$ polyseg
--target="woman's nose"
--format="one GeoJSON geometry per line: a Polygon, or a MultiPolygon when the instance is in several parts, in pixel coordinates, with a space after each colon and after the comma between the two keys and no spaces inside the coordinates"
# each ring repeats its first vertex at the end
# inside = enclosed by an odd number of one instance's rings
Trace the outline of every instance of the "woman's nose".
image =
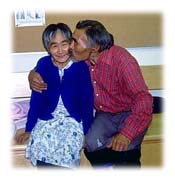
{"type": "Polygon", "coordinates": [[[63,49],[59,44],[57,51],[60,53],[62,53],[63,49]]]}

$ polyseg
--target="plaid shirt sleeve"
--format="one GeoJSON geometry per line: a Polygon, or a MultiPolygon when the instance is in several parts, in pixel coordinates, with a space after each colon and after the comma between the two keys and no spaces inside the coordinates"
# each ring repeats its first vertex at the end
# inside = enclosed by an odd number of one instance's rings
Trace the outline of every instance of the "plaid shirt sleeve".
{"type": "Polygon", "coordinates": [[[123,83],[124,90],[128,95],[132,97],[133,101],[131,102],[133,102],[131,106],[131,115],[126,119],[124,127],[121,129],[121,133],[127,137],[132,140],[133,139],[138,135],[144,131],[149,125],[152,119],[152,107],[153,99],[150,93],[149,93],[139,66],[135,59],[131,56],[129,55],[127,56],[123,56],[123,58],[127,58],[128,59],[124,62],[129,62],[123,67],[122,71],[121,80],[122,78],[121,83],[123,83]],[[132,59],[132,61],[129,60],[132,59]]]}

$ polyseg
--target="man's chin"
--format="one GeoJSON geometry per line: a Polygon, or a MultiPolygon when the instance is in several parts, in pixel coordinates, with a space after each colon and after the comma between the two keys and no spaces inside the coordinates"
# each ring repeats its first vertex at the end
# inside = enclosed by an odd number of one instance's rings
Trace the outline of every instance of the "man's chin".
{"type": "Polygon", "coordinates": [[[83,61],[87,59],[88,58],[79,57],[75,56],[77,57],[73,56],[73,59],[76,61],[83,61]]]}
{"type": "Polygon", "coordinates": [[[82,59],[75,55],[72,55],[73,60],[78,61],[82,60],[82,59]]]}
{"type": "Polygon", "coordinates": [[[79,61],[86,60],[88,59],[88,55],[86,54],[80,54],[82,55],[74,53],[73,52],[72,56],[75,61],[79,61]]]}

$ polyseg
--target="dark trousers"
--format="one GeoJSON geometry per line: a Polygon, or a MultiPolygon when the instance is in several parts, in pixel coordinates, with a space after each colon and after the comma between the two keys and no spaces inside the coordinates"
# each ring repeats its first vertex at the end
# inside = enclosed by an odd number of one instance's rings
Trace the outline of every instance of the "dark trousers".
{"type": "MultiPolygon", "coordinates": [[[[125,124],[125,121],[127,118],[131,113],[130,111],[126,111],[126,112],[117,113],[115,114],[104,112],[96,112],[94,120],[86,136],[85,141],[85,145],[87,149],[88,152],[93,152],[102,149],[106,148],[108,144],[110,144],[114,135],[118,134],[125,124]]],[[[146,131],[146,130],[143,132],[130,142],[129,147],[128,145],[128,150],[136,149],[140,149],[143,138],[146,131]]]]}
{"type": "Polygon", "coordinates": [[[90,162],[93,167],[101,166],[105,166],[105,164],[107,164],[111,163],[113,165],[111,166],[124,167],[140,167],[141,165],[140,161],[141,153],[140,149],[136,149],[127,151],[120,152],[118,151],[114,151],[108,148],[106,148],[92,152],[88,152],[85,148],[84,151],[86,157],[90,162]]]}
{"type": "Polygon", "coordinates": [[[41,161],[37,160],[37,168],[51,168],[64,169],[69,169],[69,168],[58,166],[48,163],[41,161]]]}

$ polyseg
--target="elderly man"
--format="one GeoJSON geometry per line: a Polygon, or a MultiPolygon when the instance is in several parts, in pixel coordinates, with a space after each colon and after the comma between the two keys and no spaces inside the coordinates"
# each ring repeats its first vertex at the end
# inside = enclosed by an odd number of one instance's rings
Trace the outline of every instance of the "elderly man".
{"type": "MultiPolygon", "coordinates": [[[[75,30],[73,34],[72,54],[76,60],[86,60],[90,72],[94,90],[94,107],[96,111],[93,124],[92,125],[86,136],[85,143],[85,147],[84,151],[87,158],[90,162],[92,166],[100,166],[111,163],[115,166],[140,166],[141,148],[141,144],[146,131],[152,119],[152,106],[153,100],[144,81],[140,68],[135,58],[125,49],[117,45],[114,45],[113,37],[100,22],[93,20],[84,20],[78,22],[75,30]]],[[[42,77],[33,70],[29,75],[29,80],[31,88],[40,92],[48,86],[43,82],[42,77]]]]}

